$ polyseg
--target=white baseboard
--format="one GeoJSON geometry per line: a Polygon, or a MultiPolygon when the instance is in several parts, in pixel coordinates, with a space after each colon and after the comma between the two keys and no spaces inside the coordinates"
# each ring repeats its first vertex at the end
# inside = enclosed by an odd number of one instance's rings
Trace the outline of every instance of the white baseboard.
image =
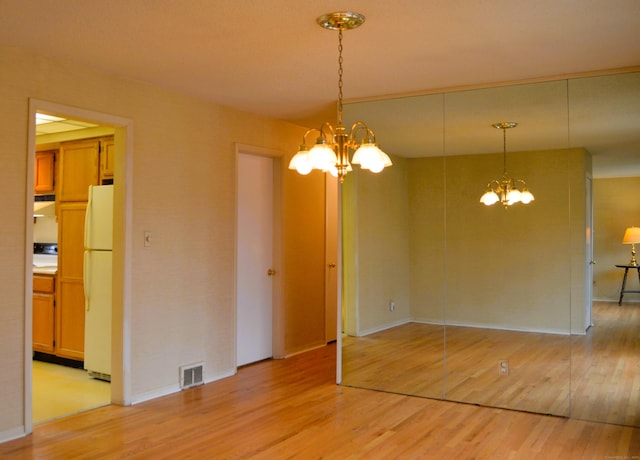
{"type": "MultiPolygon", "coordinates": [[[[181,391],[180,384],[177,383],[136,395],[132,399],[132,403],[133,405],[175,393],[181,391]]],[[[237,370],[232,369],[210,376],[206,376],[203,380],[204,384],[210,383],[215,381],[235,375],[237,370]]]]}
{"type": "Polygon", "coordinates": [[[551,334],[562,335],[571,335],[570,331],[565,329],[549,329],[529,328],[507,327],[503,325],[470,323],[460,322],[447,322],[416,318],[409,318],[394,323],[388,324],[362,331],[358,336],[365,336],[405,324],[415,322],[415,323],[428,324],[442,326],[455,326],[464,327],[483,328],[497,330],[502,330],[520,332],[527,332],[551,334]]]}
{"type": "Polygon", "coordinates": [[[359,331],[358,335],[359,337],[368,335],[379,332],[399,326],[405,324],[409,323],[414,322],[411,318],[405,318],[407,319],[400,320],[396,322],[390,323],[373,328],[361,331],[359,331]]]}

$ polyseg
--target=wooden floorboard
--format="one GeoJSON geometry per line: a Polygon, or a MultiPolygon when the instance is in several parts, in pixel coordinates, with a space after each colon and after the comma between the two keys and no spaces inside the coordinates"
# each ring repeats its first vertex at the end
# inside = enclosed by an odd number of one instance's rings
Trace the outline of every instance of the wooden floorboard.
{"type": "Polygon", "coordinates": [[[618,306],[616,302],[593,302],[593,326],[583,335],[564,335],[500,330],[480,328],[413,323],[405,324],[362,337],[346,337],[343,346],[343,382],[351,386],[454,401],[631,426],[640,426],[640,308],[637,303],[618,306]],[[498,362],[508,359],[509,371],[505,376],[498,373],[498,362]]]}
{"type": "Polygon", "coordinates": [[[335,385],[335,344],[284,360],[268,361],[242,368],[236,376],[129,407],[108,406],[36,426],[32,435],[0,445],[0,459],[284,459],[472,459],[582,459],[631,458],[640,455],[640,429],[458,403],[335,385]]]}

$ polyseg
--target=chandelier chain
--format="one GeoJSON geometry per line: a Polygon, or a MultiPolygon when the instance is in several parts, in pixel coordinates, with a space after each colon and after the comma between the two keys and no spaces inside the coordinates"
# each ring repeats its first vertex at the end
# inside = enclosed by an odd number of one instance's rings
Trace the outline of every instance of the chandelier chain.
{"type": "Polygon", "coordinates": [[[341,125],[342,123],[342,117],[343,107],[342,103],[343,95],[343,55],[342,57],[343,47],[342,43],[343,35],[343,29],[344,28],[340,27],[338,36],[339,40],[339,44],[338,48],[339,54],[338,65],[339,63],[338,76],[338,124],[341,125]]]}
{"type": "Polygon", "coordinates": [[[506,145],[506,129],[504,128],[502,129],[503,133],[503,176],[507,176],[507,165],[506,154],[507,150],[506,145]]]}

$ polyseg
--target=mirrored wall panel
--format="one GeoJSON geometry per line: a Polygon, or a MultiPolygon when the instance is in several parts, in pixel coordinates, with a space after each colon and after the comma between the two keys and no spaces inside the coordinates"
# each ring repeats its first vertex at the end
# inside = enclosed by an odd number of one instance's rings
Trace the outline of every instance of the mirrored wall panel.
{"type": "MultiPolygon", "coordinates": [[[[484,405],[560,415],[569,415],[570,372],[571,249],[572,239],[583,240],[584,228],[571,229],[571,184],[569,170],[581,158],[568,150],[568,114],[566,81],[450,93],[445,95],[445,161],[446,165],[445,276],[446,371],[444,377],[447,399],[484,405]],[[529,191],[534,198],[528,203],[510,203],[512,190],[529,191]],[[481,204],[480,199],[489,189],[498,201],[491,205],[481,204]]],[[[584,180],[577,187],[584,189],[584,180]]]]}
{"type": "Polygon", "coordinates": [[[443,94],[384,101],[370,102],[348,106],[349,121],[364,120],[368,123],[370,114],[376,113],[374,129],[383,149],[390,152],[396,147],[404,152],[404,157],[394,156],[394,167],[386,169],[384,174],[348,174],[343,189],[344,305],[345,335],[342,343],[343,381],[346,385],[435,398],[443,398],[444,352],[444,205],[445,199],[443,125],[443,94]],[[426,279],[421,276],[433,263],[438,266],[426,279]]]}
{"type": "MultiPolygon", "coordinates": [[[[626,227],[640,225],[640,73],[627,73],[618,75],[573,79],[569,81],[570,121],[570,142],[572,147],[586,149],[591,153],[593,162],[593,177],[588,183],[586,199],[588,229],[586,244],[585,275],[588,281],[583,314],[585,327],[572,337],[572,384],[571,417],[640,427],[640,293],[627,293],[620,299],[620,292],[625,270],[631,259],[631,246],[622,242],[626,227]]],[[[626,290],[640,290],[637,268],[630,268],[626,290]]]]}
{"type": "Polygon", "coordinates": [[[394,166],[377,175],[357,170],[347,176],[343,188],[344,295],[343,314],[342,383],[351,386],[613,423],[640,426],[639,382],[640,344],[636,314],[640,311],[640,294],[629,294],[617,305],[623,271],[618,265],[628,263],[630,247],[621,243],[626,226],[640,226],[640,82],[637,72],[614,75],[345,104],[345,124],[362,119],[373,129],[382,148],[393,156],[394,166]],[[504,204],[508,186],[523,191],[523,185],[531,194],[524,203],[504,204]],[[479,201],[486,191],[495,191],[497,203],[487,206],[479,201]],[[513,121],[515,126],[492,124],[513,121]]]}

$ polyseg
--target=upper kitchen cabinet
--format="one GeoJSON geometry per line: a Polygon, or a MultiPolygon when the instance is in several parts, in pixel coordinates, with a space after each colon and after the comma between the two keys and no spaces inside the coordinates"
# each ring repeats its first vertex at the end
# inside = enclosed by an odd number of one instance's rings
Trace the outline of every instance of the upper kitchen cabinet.
{"type": "Polygon", "coordinates": [[[34,188],[34,194],[51,194],[55,193],[55,170],[56,150],[48,150],[46,151],[36,152],[35,161],[34,188]]]}
{"type": "Polygon", "coordinates": [[[104,185],[113,183],[114,169],[114,137],[104,138],[101,142],[100,161],[100,184],[104,185]]]}
{"type": "Polygon", "coordinates": [[[60,144],[59,157],[59,168],[58,201],[63,202],[86,202],[88,198],[88,186],[113,183],[113,175],[114,141],[113,136],[65,142],[60,144]]]}
{"type": "Polygon", "coordinates": [[[97,185],[99,180],[100,139],[88,139],[77,141],[62,143],[60,147],[59,171],[60,179],[57,197],[60,202],[86,202],[88,199],[88,189],[89,185],[97,185]]]}

